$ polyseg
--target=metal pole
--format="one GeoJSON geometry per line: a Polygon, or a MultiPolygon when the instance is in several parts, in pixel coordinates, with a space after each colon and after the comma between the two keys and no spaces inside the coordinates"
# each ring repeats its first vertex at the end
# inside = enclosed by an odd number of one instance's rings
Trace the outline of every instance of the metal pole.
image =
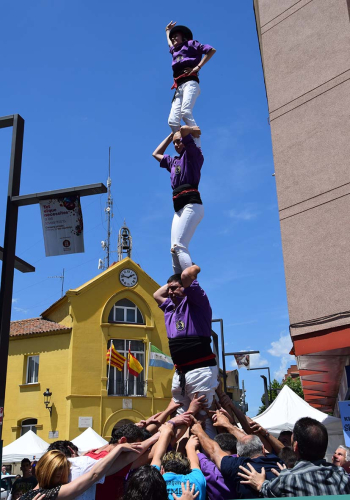
{"type": "MultiPolygon", "coordinates": [[[[15,254],[17,230],[18,212],[18,207],[11,202],[11,197],[19,195],[24,131],[24,119],[19,115],[13,115],[13,127],[10,166],[6,213],[5,226],[4,243],[3,260],[1,278],[0,301],[0,413],[4,406],[9,344],[10,326],[12,302],[13,283],[15,264],[15,254]]],[[[0,447],[2,451],[2,425],[0,425],[0,447]]],[[[0,458],[0,467],[2,464],[2,452],[0,458]]]]}
{"type": "Polygon", "coordinates": [[[227,386],[227,378],[226,369],[225,356],[226,356],[225,352],[224,337],[223,320],[221,319],[213,319],[212,322],[219,322],[220,324],[221,341],[222,347],[222,355],[223,375],[224,391],[226,394],[227,386]]]}
{"type": "Polygon", "coordinates": [[[271,368],[267,367],[268,371],[269,385],[269,393],[270,405],[272,402],[272,391],[271,382],[270,373],[270,369],[271,368]]]}

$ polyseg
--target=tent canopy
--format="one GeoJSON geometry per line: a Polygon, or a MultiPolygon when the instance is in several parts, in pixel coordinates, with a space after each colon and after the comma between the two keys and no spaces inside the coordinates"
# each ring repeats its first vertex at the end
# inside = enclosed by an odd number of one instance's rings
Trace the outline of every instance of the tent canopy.
{"type": "Polygon", "coordinates": [[[328,459],[340,444],[344,445],[344,440],[342,428],[341,419],[330,416],[322,412],[311,406],[286,385],[285,385],[278,396],[266,410],[261,414],[252,418],[272,434],[277,437],[281,431],[286,430],[293,431],[294,425],[296,421],[303,417],[310,417],[324,424],[327,429],[329,441],[326,455],[328,459]]]}
{"type": "Polygon", "coordinates": [[[72,440],[72,443],[78,447],[80,453],[82,453],[95,448],[99,448],[109,443],[104,439],[90,427],[81,434],[72,440]]]}
{"type": "Polygon", "coordinates": [[[28,458],[29,460],[38,459],[45,453],[49,445],[42,439],[38,436],[31,430],[30,430],[13,442],[3,448],[3,463],[8,463],[21,462],[21,459],[28,458]]]}

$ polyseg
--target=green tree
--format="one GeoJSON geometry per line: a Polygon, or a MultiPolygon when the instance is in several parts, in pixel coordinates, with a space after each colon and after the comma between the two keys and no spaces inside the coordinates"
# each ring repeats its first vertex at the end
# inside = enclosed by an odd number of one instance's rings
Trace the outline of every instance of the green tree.
{"type": "MultiPolygon", "coordinates": [[[[289,376],[282,384],[275,379],[271,382],[271,397],[272,401],[271,402],[275,400],[283,386],[286,385],[296,393],[300,397],[304,400],[304,395],[300,378],[301,377],[293,378],[289,376]]],[[[266,410],[265,401],[265,394],[263,394],[261,398],[262,406],[260,406],[258,414],[260,414],[266,410]]]]}

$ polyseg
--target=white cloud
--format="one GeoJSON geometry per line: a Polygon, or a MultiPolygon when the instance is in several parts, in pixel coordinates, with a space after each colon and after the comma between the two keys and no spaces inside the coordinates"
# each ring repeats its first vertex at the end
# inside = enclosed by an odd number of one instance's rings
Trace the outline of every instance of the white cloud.
{"type": "Polygon", "coordinates": [[[267,351],[273,356],[279,357],[282,355],[289,355],[290,350],[291,350],[293,345],[289,334],[285,335],[281,335],[278,341],[271,342],[271,348],[267,351]]]}
{"type": "Polygon", "coordinates": [[[283,335],[283,331],[278,341],[271,342],[271,347],[268,351],[270,355],[280,358],[280,365],[278,369],[274,373],[274,377],[277,379],[282,379],[286,373],[290,364],[295,363],[295,357],[289,354],[291,350],[293,345],[289,334],[283,335]]]}
{"type": "Polygon", "coordinates": [[[233,210],[233,209],[228,212],[228,216],[233,219],[236,220],[248,221],[253,219],[257,217],[258,213],[259,212],[257,212],[247,208],[239,211],[237,210],[233,210]]]}
{"type": "Polygon", "coordinates": [[[12,298],[12,303],[14,303],[18,302],[18,298],[12,298]]]}

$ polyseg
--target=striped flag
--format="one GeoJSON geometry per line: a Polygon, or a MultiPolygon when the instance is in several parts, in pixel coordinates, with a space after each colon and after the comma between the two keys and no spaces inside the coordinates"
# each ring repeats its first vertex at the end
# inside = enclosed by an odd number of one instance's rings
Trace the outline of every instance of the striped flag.
{"type": "Polygon", "coordinates": [[[163,368],[172,370],[174,367],[174,365],[170,356],[168,356],[161,351],[156,347],[151,344],[150,349],[149,366],[157,367],[161,367],[163,368]]]}
{"type": "Polygon", "coordinates": [[[129,349],[128,356],[128,369],[130,373],[136,377],[142,372],[143,368],[139,361],[131,354],[131,353],[129,349]]]}
{"type": "Polygon", "coordinates": [[[119,352],[115,350],[113,343],[111,343],[110,349],[108,349],[106,356],[107,365],[108,364],[116,368],[120,371],[122,371],[126,358],[119,353],[119,352]]]}

